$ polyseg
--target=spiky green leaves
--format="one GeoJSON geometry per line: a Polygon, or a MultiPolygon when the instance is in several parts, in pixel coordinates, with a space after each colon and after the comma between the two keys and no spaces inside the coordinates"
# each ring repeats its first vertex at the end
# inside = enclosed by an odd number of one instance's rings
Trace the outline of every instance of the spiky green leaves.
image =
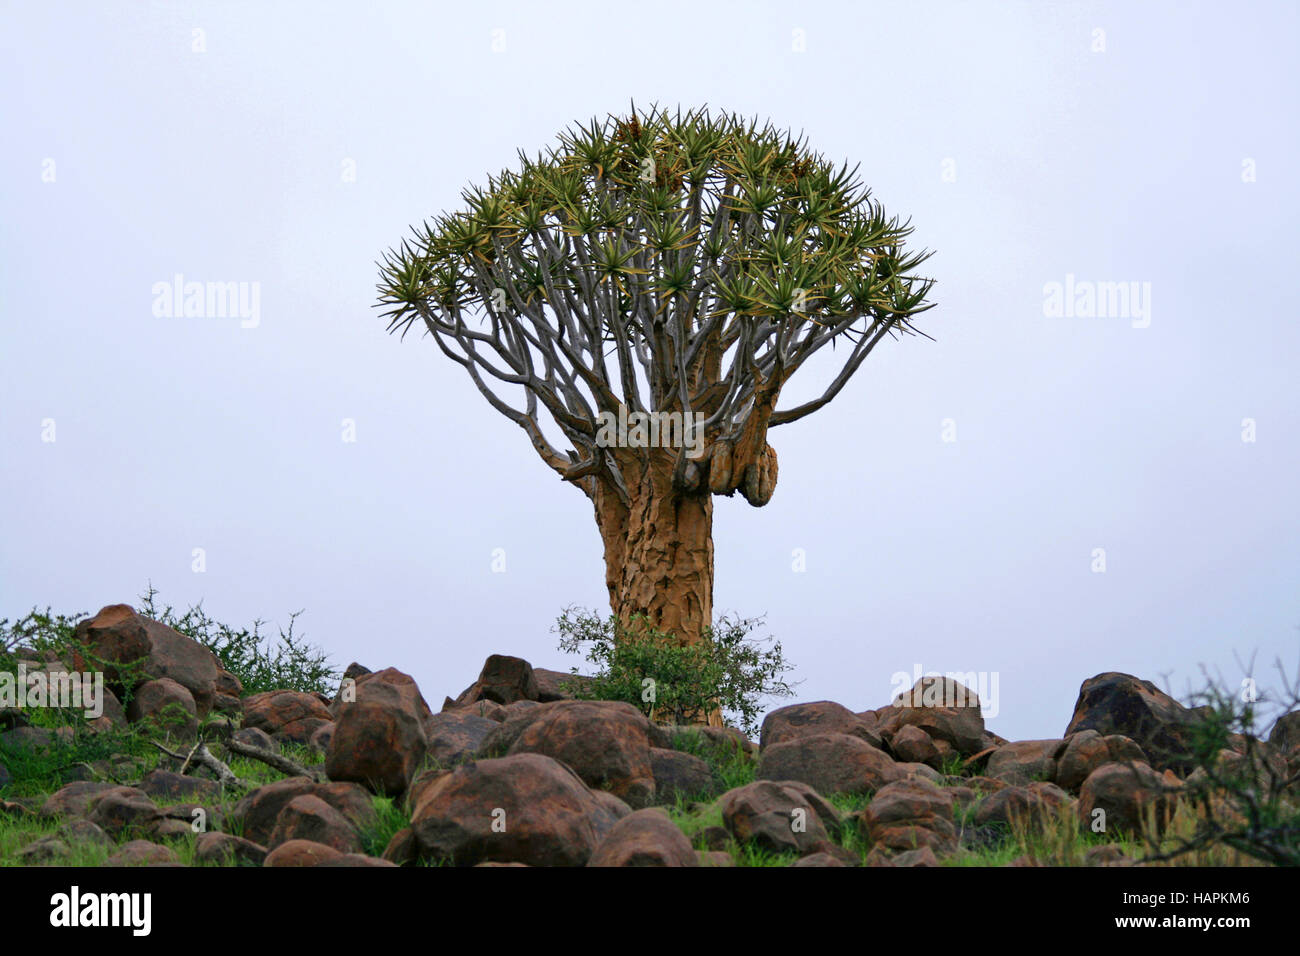
{"type": "MultiPolygon", "coordinates": [[[[848,166],[835,167],[787,133],[727,114],[634,112],[629,116],[580,124],[561,134],[557,147],[464,193],[466,208],[415,230],[415,237],[387,255],[381,266],[380,296],[395,327],[416,320],[418,310],[468,307],[493,289],[514,282],[538,291],[543,271],[561,288],[578,289],[586,277],[612,282],[629,298],[650,297],[656,312],[669,300],[691,313],[680,316],[690,329],[723,309],[739,315],[775,315],[827,319],[848,315],[908,317],[922,310],[931,282],[913,275],[927,254],[905,255],[901,248],[911,228],[887,216],[848,166]]],[[[617,322],[616,316],[593,316],[600,321],[617,322]]]]}

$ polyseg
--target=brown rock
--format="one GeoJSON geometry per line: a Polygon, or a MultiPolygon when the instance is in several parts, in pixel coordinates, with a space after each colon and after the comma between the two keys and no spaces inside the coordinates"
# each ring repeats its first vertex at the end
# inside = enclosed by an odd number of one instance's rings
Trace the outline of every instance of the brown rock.
{"type": "Polygon", "coordinates": [[[322,867],[346,868],[357,867],[367,868],[372,867],[392,867],[398,865],[382,858],[374,857],[359,853],[348,853],[335,858],[326,860],[316,865],[322,867]]]}
{"type": "Polygon", "coordinates": [[[691,754],[660,748],[650,748],[651,765],[655,783],[655,801],[666,806],[680,799],[705,799],[714,795],[718,791],[712,770],[706,761],[691,754]]]}
{"type": "Polygon", "coordinates": [[[1091,772],[1103,764],[1113,762],[1146,762],[1146,758],[1141,749],[1134,741],[1121,735],[1103,736],[1095,730],[1090,729],[1077,732],[1068,737],[1057,761],[1056,782],[1068,791],[1076,791],[1091,772]]]}
{"type": "Polygon", "coordinates": [[[1147,813],[1153,813],[1159,827],[1169,806],[1165,783],[1151,767],[1143,763],[1125,764],[1111,763],[1102,765],[1092,772],[1081,787],[1078,805],[1078,812],[1083,823],[1095,832],[1110,834],[1132,834],[1144,827],[1147,813]],[[1096,816],[1098,810],[1105,815],[1096,816]]]}
{"type": "Polygon", "coordinates": [[[427,719],[424,724],[428,742],[428,756],[438,762],[441,766],[448,767],[472,758],[487,738],[499,725],[498,721],[473,713],[472,709],[476,704],[464,709],[442,712],[427,719]]]}
{"type": "Polygon", "coordinates": [[[146,831],[148,836],[155,840],[168,840],[185,839],[192,835],[194,831],[190,822],[170,817],[161,817],[146,831]]]}
{"type": "Polygon", "coordinates": [[[871,724],[841,705],[830,701],[820,701],[786,706],[771,712],[763,721],[760,732],[760,748],[765,749],[770,746],[801,738],[832,733],[844,734],[861,739],[876,749],[882,748],[882,741],[871,724]]]}
{"type": "Polygon", "coordinates": [[[537,687],[537,700],[541,702],[551,702],[561,700],[580,698],[581,694],[573,691],[589,689],[592,683],[591,677],[533,667],[532,671],[537,687]]]}
{"type": "Polygon", "coordinates": [[[313,694],[289,690],[274,690],[253,695],[243,700],[244,725],[264,732],[269,735],[279,735],[296,743],[305,744],[309,742],[312,734],[320,727],[333,721],[328,707],[313,694]]]}
{"type": "Polygon", "coordinates": [[[619,798],[606,791],[593,789],[592,794],[595,799],[612,817],[615,821],[620,820],[629,815],[633,812],[632,808],[619,798]]]}
{"type": "Polygon", "coordinates": [[[904,774],[890,757],[861,738],[839,733],[825,733],[788,740],[763,747],[756,776],[763,780],[793,780],[803,782],[821,794],[851,793],[856,794],[872,793],[889,783],[902,778],[904,774]]]}
{"type": "Polygon", "coordinates": [[[196,840],[194,858],[195,862],[209,865],[242,865],[263,866],[268,852],[266,848],[249,840],[228,834],[216,832],[208,832],[199,835],[196,840]]]}
{"type": "Polygon", "coordinates": [[[305,840],[333,847],[343,853],[356,852],[361,849],[360,835],[354,825],[338,811],[317,796],[306,794],[292,799],[279,814],[268,845],[269,850],[292,840],[305,840]]]}
{"type": "Polygon", "coordinates": [[[123,834],[143,832],[156,825],[162,816],[158,807],[143,793],[136,788],[118,787],[102,794],[91,803],[85,817],[115,838],[120,838],[123,834]]]}
{"type": "Polygon", "coordinates": [[[427,741],[418,705],[409,689],[413,686],[372,679],[359,688],[356,703],[340,702],[335,729],[326,758],[325,767],[327,776],[333,781],[350,781],[362,784],[376,793],[399,796],[403,794],[425,757],[427,741]]]}
{"type": "Polygon", "coordinates": [[[734,859],[729,853],[718,851],[698,851],[697,856],[700,867],[733,867],[736,865],[734,859]]]}
{"type": "Polygon", "coordinates": [[[336,724],[332,721],[321,725],[313,731],[308,742],[309,747],[315,752],[324,754],[328,753],[329,747],[332,740],[336,724]]]}
{"type": "Polygon", "coordinates": [[[1300,746],[1300,709],[1281,716],[1275,723],[1268,738],[1269,742],[1284,754],[1290,753],[1295,747],[1300,746]]]}
{"type": "Polygon", "coordinates": [[[727,791],[719,800],[724,825],[736,840],[743,843],[751,842],[764,849],[779,853],[792,851],[801,854],[817,851],[833,835],[838,836],[841,826],[840,816],[833,806],[806,784],[796,781],[777,781],[763,780],[727,791]]]}
{"type": "Polygon", "coordinates": [[[115,842],[102,828],[88,820],[82,819],[76,819],[63,824],[57,831],[57,835],[71,844],[83,844],[87,843],[105,846],[112,846],[115,842]]]}
{"type": "Polygon", "coordinates": [[[36,866],[64,859],[72,855],[72,849],[64,839],[54,835],[47,835],[29,842],[18,851],[17,857],[23,866],[36,866]]]}
{"type": "Polygon", "coordinates": [[[116,853],[109,857],[103,865],[107,867],[120,867],[179,862],[175,853],[171,848],[144,840],[133,840],[123,845],[116,853]]]}
{"type": "Polygon", "coordinates": [[[367,826],[375,819],[375,811],[368,792],[358,785],[350,783],[317,784],[304,777],[282,779],[251,791],[242,798],[230,812],[230,826],[241,830],[244,837],[260,845],[269,845],[280,813],[293,799],[305,795],[316,796],[340,812],[359,830],[367,826]]]}
{"type": "Polygon", "coordinates": [[[936,867],[940,866],[939,860],[932,849],[928,845],[918,849],[902,852],[892,858],[892,865],[896,867],[936,867]]]}
{"type": "Polygon", "coordinates": [[[44,802],[39,815],[45,818],[66,817],[80,817],[85,815],[94,801],[107,792],[122,789],[121,785],[112,783],[92,781],[77,781],[65,785],[54,793],[44,802]]]}
{"type": "Polygon", "coordinates": [[[930,766],[920,763],[897,762],[895,766],[900,775],[899,779],[906,779],[910,777],[918,777],[936,784],[941,784],[945,776],[930,766]]]}
{"type": "Polygon", "coordinates": [[[192,739],[197,731],[197,713],[196,702],[191,694],[184,686],[168,677],[146,682],[137,687],[128,707],[128,717],[134,723],[146,723],[159,730],[179,737],[192,739]]]}
{"type": "MultiPolygon", "coordinates": [[[[491,720],[499,723],[505,721],[511,709],[494,701],[484,700],[477,701],[458,707],[452,699],[446,697],[442,713],[453,713],[466,714],[491,720]]],[[[536,705],[537,702],[529,701],[524,701],[519,703],[536,705]]]]}
{"type": "Polygon", "coordinates": [[[869,841],[892,850],[904,851],[928,847],[940,854],[956,849],[956,834],[952,797],[939,787],[916,779],[910,779],[889,784],[876,793],[871,802],[859,817],[860,831],[869,841]]]}
{"type": "Polygon", "coordinates": [[[267,731],[252,727],[244,727],[233,732],[232,739],[237,742],[267,750],[273,753],[279,752],[279,746],[267,731]]]}
{"type": "Polygon", "coordinates": [[[890,706],[879,711],[880,722],[877,728],[884,738],[891,739],[903,726],[914,726],[926,732],[934,742],[944,741],[962,756],[970,756],[984,749],[985,728],[979,699],[976,693],[951,678],[943,677],[922,677],[911,689],[900,694],[890,706]]]}
{"type": "Polygon", "coordinates": [[[708,850],[726,851],[732,842],[731,833],[723,826],[712,825],[703,828],[696,833],[694,838],[696,843],[708,850]]]}
{"type": "Polygon", "coordinates": [[[487,861],[520,862],[542,866],[583,866],[616,821],[615,817],[578,776],[564,764],[538,753],[523,753],[464,764],[423,789],[410,822],[421,847],[421,856],[465,866],[487,861]]]}
{"type": "Polygon", "coordinates": [[[612,702],[584,701],[561,701],[541,706],[538,716],[525,727],[511,746],[507,754],[537,753],[552,757],[568,765],[591,787],[609,791],[636,809],[654,801],[655,785],[650,756],[650,744],[647,719],[631,705],[612,702]]]}
{"type": "Polygon", "coordinates": [[[1075,802],[1053,784],[1040,782],[1029,786],[1010,786],[989,795],[982,800],[975,812],[973,819],[974,823],[981,826],[996,823],[1009,827],[1019,827],[1040,829],[1062,808],[1075,802]]]}
{"type": "Polygon", "coordinates": [[[497,727],[485,739],[475,756],[482,758],[503,757],[526,728],[543,714],[548,706],[531,701],[521,701],[504,707],[497,727]]]}
{"type": "Polygon", "coordinates": [[[412,865],[418,861],[420,849],[413,830],[409,827],[404,827],[391,838],[383,854],[383,858],[397,865],[402,866],[412,865]]]}
{"type": "Polygon", "coordinates": [[[1190,772],[1193,767],[1189,755],[1191,744],[1191,725],[1195,719],[1195,714],[1151,683],[1123,673],[1106,672],[1083,682],[1065,737],[1091,728],[1103,735],[1121,734],[1135,741],[1147,756],[1151,767],[1158,770],[1173,769],[1181,773],[1190,772]]]}
{"type": "Polygon", "coordinates": [[[661,809],[653,808],[635,812],[617,822],[596,848],[586,865],[593,867],[691,867],[700,865],[697,856],[688,839],[661,809]]]}
{"type": "Polygon", "coordinates": [[[890,741],[890,748],[897,761],[921,763],[937,768],[941,768],[941,753],[932,738],[923,730],[915,726],[907,725],[899,728],[890,741]]]}
{"type": "Polygon", "coordinates": [[[488,657],[477,681],[457,698],[454,705],[461,706],[480,700],[490,700],[505,705],[521,700],[538,700],[540,691],[533,669],[529,663],[521,658],[495,654],[488,657]]]}
{"type": "Polygon", "coordinates": [[[800,868],[846,867],[851,865],[834,854],[822,851],[802,857],[790,866],[800,868]]]}
{"type": "MultiPolygon", "coordinates": [[[[432,716],[432,712],[422,695],[415,680],[409,675],[392,667],[379,671],[365,674],[355,678],[355,701],[363,701],[368,699],[368,688],[375,690],[378,684],[385,684],[394,689],[401,700],[418,715],[422,722],[427,720],[432,716]]],[[[337,716],[340,707],[346,702],[336,697],[331,706],[331,712],[337,716]]],[[[378,700],[392,700],[390,691],[384,690],[378,700]]]]}
{"type": "Polygon", "coordinates": [[[1084,854],[1084,866],[1112,866],[1129,865],[1132,861],[1117,847],[1112,844],[1105,844],[1092,847],[1084,854]]]}
{"type": "Polygon", "coordinates": [[[215,781],[191,776],[187,776],[161,769],[155,769],[145,776],[138,787],[143,793],[161,805],[178,803],[189,799],[206,800],[215,800],[221,793],[221,785],[215,781]]]}
{"type": "Polygon", "coordinates": [[[333,847],[306,840],[290,840],[280,845],[268,853],[263,864],[266,867],[310,867],[337,859],[344,855],[333,847]]]}
{"type": "Polygon", "coordinates": [[[1056,772],[1056,763],[1054,756],[1063,747],[1063,740],[1032,740],[1010,743],[998,748],[989,758],[985,771],[987,775],[1014,785],[1025,785],[1036,780],[1052,782],[1056,772]]]}
{"type": "Polygon", "coordinates": [[[206,647],[165,625],[138,615],[129,605],[113,605],[101,609],[94,617],[81,621],[74,633],[74,642],[89,649],[88,655],[74,654],[74,669],[81,671],[97,670],[102,660],[106,679],[116,693],[130,690],[147,680],[168,678],[187,688],[193,700],[198,718],[205,717],[211,709],[215,695],[219,668],[215,655],[206,647]],[[125,666],[139,661],[139,667],[125,666]]]}

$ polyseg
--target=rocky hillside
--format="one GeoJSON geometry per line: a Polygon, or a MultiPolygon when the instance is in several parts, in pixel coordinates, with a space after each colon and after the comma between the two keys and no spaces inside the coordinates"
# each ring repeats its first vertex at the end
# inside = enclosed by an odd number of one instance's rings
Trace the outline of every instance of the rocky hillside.
{"type": "MultiPolygon", "coordinates": [[[[351,866],[705,866],[1132,865],[1196,825],[1190,796],[1218,783],[1215,766],[1272,775],[1294,801],[1300,761],[1300,711],[1281,718],[1268,740],[1232,737],[1209,772],[1188,762],[1199,715],[1136,676],[1106,672],[1085,681],[1060,738],[1011,742],[987,730],[975,695],[964,689],[964,705],[947,706],[957,688],[945,678],[923,678],[911,693],[863,711],[826,701],[793,704],[767,715],[756,743],[733,728],[657,725],[629,704],[576,699],[571,676],[493,654],[471,686],[434,711],[412,678],[394,667],[373,671],[354,663],[333,696],[280,689],[248,696],[207,647],[118,604],[79,624],[76,637],[104,667],[110,693],[100,718],[59,728],[28,709],[0,709],[0,864],[351,866]],[[103,756],[63,764],[60,753],[90,754],[101,740],[103,756]],[[52,775],[57,783],[38,793],[31,781],[52,775]]],[[[18,652],[32,670],[89,669],[85,659],[53,660],[27,649],[18,652]]],[[[1202,863],[1244,863],[1247,859],[1226,849],[1197,858],[1202,863]]]]}

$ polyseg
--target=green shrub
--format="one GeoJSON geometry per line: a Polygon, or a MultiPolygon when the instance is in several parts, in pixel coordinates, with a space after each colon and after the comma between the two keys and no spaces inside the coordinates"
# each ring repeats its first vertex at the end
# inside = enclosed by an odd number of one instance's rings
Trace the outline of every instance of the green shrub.
{"type": "Polygon", "coordinates": [[[1279,661],[1277,665],[1283,684],[1281,698],[1275,701],[1254,690],[1254,680],[1246,679],[1236,688],[1206,675],[1205,685],[1189,698],[1195,715],[1187,728],[1185,753],[1178,755],[1194,768],[1178,795],[1185,812],[1163,839],[1148,833],[1149,861],[1169,861],[1200,856],[1222,847],[1261,862],[1281,866],[1300,866],[1300,774],[1293,775],[1283,754],[1259,738],[1260,732],[1274,717],[1300,708],[1300,674],[1289,681],[1279,661]]]}
{"type": "MultiPolygon", "coordinates": [[[[231,626],[214,620],[204,610],[201,602],[180,613],[157,600],[157,591],[150,585],[136,608],[141,615],[164,624],[210,648],[224,668],[239,679],[246,695],[277,689],[329,694],[334,692],[342,672],[332,667],[325,652],[294,634],[295,622],[301,611],[290,614],[287,629],[280,627],[278,639],[262,632],[265,621],[254,621],[251,628],[231,626]]],[[[15,622],[0,619],[0,670],[13,670],[17,660],[14,652],[20,647],[29,647],[39,652],[52,651],[71,667],[74,654],[79,651],[91,670],[104,669],[104,663],[74,640],[75,627],[87,614],[64,615],[35,609],[15,622]]],[[[114,664],[115,670],[129,674],[131,669],[114,664]]]]}
{"type": "Polygon", "coordinates": [[[234,627],[214,620],[203,610],[201,602],[178,615],[170,605],[160,606],[156,599],[157,592],[152,586],[141,596],[140,614],[163,623],[188,636],[212,650],[224,668],[239,679],[246,695],[279,689],[287,689],[310,693],[333,694],[342,672],[331,666],[325,653],[294,634],[295,621],[302,611],[291,613],[287,629],[279,628],[278,640],[262,633],[263,620],[253,621],[252,628],[234,627]]]}
{"type": "Polygon", "coordinates": [[[751,736],[757,729],[761,701],[766,698],[791,697],[792,689],[782,676],[793,668],[785,661],[780,643],[770,638],[757,639],[747,636],[760,622],[756,619],[720,618],[699,643],[683,645],[673,636],[657,630],[640,617],[625,628],[612,617],[605,619],[594,612],[570,607],[559,617],[553,630],[559,634],[559,648],[566,653],[582,653],[598,670],[589,680],[570,686],[576,697],[629,702],[662,723],[695,723],[716,709],[751,736]]]}

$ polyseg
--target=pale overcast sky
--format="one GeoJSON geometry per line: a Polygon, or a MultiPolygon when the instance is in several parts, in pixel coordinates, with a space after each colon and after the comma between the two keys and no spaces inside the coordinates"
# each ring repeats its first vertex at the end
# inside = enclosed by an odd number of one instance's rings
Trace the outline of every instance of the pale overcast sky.
{"type": "Polygon", "coordinates": [[[561,128],[638,102],[729,109],[805,133],[815,150],[854,163],[888,210],[911,218],[938,285],[920,337],[882,345],[829,409],[772,433],[781,479],[768,507],[717,499],[715,607],[766,618],[797,668],[800,700],[834,699],[857,711],[887,703],[895,671],[996,672],[1000,710],[988,725],[1013,740],[1061,735],[1083,679],[1120,669],[1184,691],[1203,665],[1240,679],[1234,656],[1255,654],[1265,684],[1272,660],[1300,663],[1300,387],[1296,293],[1298,19],[1295,5],[891,3],[77,4],[4,2],[0,25],[0,245],[0,617],[38,605],[84,612],[135,599],[151,580],[164,600],[240,624],[305,608],[298,626],[336,660],[410,671],[435,707],[470,683],[492,651],[565,669],[549,626],[570,602],[606,611],[600,543],[588,499],[560,482],[427,337],[390,338],[374,305],[377,258],[415,223],[459,204],[460,190],[551,142],[561,128]],[[257,320],[157,316],[154,287],[175,278],[258,284],[257,320]],[[1053,314],[1049,284],[1138,283],[1126,315],[1053,314]]]}

